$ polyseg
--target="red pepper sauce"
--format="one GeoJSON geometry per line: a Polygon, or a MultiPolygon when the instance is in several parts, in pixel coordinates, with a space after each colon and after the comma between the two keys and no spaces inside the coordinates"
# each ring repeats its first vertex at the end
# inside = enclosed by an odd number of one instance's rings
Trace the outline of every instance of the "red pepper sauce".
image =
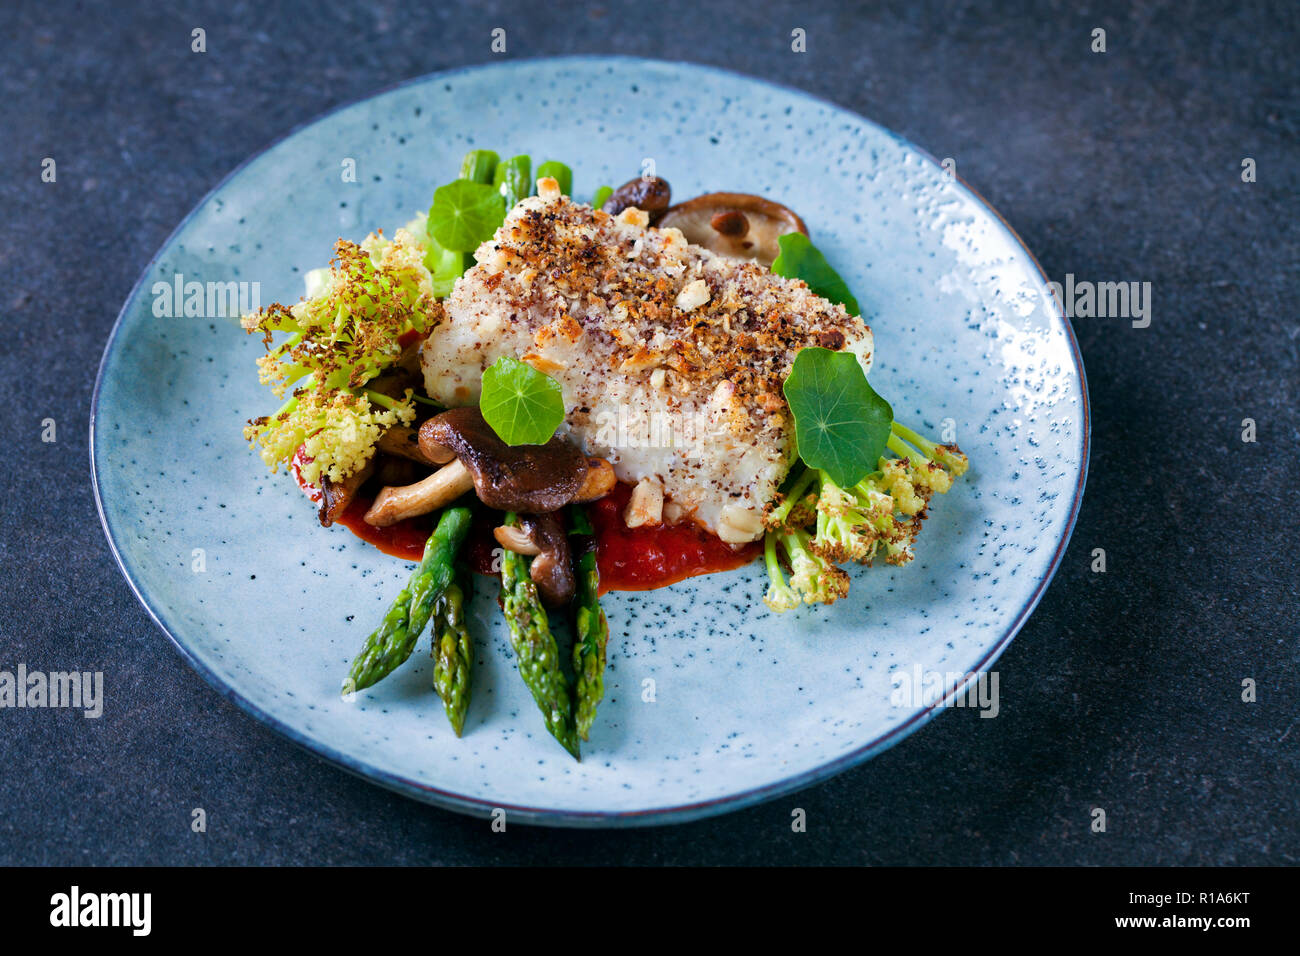
{"type": "MultiPolygon", "coordinates": [[[[699,575],[729,570],[746,565],[762,554],[761,541],[735,549],[694,522],[629,529],[621,516],[632,491],[629,486],[620,482],[609,495],[587,507],[595,531],[601,594],[609,590],[636,591],[656,589],[699,575]]],[[[429,516],[408,519],[383,529],[366,524],[363,517],[373,500],[360,495],[353,500],[338,522],[384,553],[408,561],[419,561],[434,524],[429,516]]],[[[495,512],[477,511],[466,545],[466,559],[473,571],[489,575],[497,573],[493,566],[495,512]]]]}
{"type": "Polygon", "coordinates": [[[363,540],[373,545],[384,553],[408,561],[416,562],[422,558],[425,544],[433,529],[432,516],[421,516],[404,520],[387,527],[376,527],[365,522],[364,516],[373,502],[372,498],[356,495],[337,522],[347,528],[363,540]]]}
{"type": "Polygon", "coordinates": [[[663,525],[655,527],[628,528],[623,519],[623,512],[630,497],[632,487],[620,482],[610,494],[589,506],[589,514],[596,533],[597,553],[601,592],[609,590],[635,591],[659,588],[699,575],[729,570],[749,564],[763,551],[761,541],[736,549],[692,521],[684,520],[675,525],[663,525]]]}

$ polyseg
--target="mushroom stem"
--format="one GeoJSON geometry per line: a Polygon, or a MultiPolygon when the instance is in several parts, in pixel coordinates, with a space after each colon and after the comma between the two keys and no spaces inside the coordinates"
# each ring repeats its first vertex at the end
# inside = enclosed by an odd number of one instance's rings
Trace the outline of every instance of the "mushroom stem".
{"type": "Polygon", "coordinates": [[[367,523],[376,527],[386,527],[404,519],[429,513],[450,503],[473,488],[473,479],[468,469],[457,459],[415,484],[399,487],[385,486],[363,518],[367,523]]]}
{"type": "Polygon", "coordinates": [[[526,515],[521,518],[521,529],[529,541],[537,546],[538,552],[529,563],[529,576],[536,586],[544,605],[555,608],[569,604],[575,594],[576,582],[572,562],[572,554],[566,533],[554,513],[535,515],[526,515]]]}
{"type": "Polygon", "coordinates": [[[502,525],[495,528],[493,532],[494,537],[501,546],[514,553],[523,555],[534,556],[541,553],[540,547],[519,527],[502,525]]]}

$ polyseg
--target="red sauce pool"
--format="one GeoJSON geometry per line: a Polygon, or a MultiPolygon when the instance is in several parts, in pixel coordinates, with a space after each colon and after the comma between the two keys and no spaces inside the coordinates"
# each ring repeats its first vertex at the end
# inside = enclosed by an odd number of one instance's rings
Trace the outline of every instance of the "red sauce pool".
{"type": "MultiPolygon", "coordinates": [[[[587,507],[595,531],[601,590],[638,591],[663,587],[698,575],[729,570],[749,564],[762,552],[761,541],[735,549],[693,522],[683,521],[676,525],[631,529],[624,524],[622,514],[632,489],[620,482],[611,494],[587,507]]],[[[375,528],[362,520],[373,499],[358,495],[338,522],[383,552],[407,561],[418,561],[433,526],[430,517],[412,518],[386,528],[375,528]]],[[[478,573],[495,574],[492,564],[494,513],[483,511],[476,514],[465,551],[470,565],[478,573]]]]}
{"type": "Polygon", "coordinates": [[[364,516],[373,502],[373,498],[357,494],[337,523],[346,527],[361,539],[373,545],[386,554],[408,561],[419,561],[423,554],[425,544],[433,529],[433,523],[430,516],[422,516],[405,520],[393,525],[381,528],[373,526],[364,521],[364,516]]]}
{"type": "Polygon", "coordinates": [[[631,494],[631,486],[619,482],[608,496],[587,507],[596,533],[598,566],[600,573],[601,590],[648,590],[661,587],[698,575],[729,570],[748,564],[762,552],[762,543],[758,542],[735,549],[694,522],[686,520],[677,524],[631,529],[625,525],[622,514],[631,494]]]}

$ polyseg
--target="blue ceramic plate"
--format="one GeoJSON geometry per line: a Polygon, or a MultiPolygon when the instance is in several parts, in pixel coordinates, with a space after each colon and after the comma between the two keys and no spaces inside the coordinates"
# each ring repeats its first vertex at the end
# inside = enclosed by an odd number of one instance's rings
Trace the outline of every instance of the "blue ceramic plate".
{"type": "MultiPolygon", "coordinates": [[[[703,67],[619,58],[518,61],[428,76],[340,109],[298,130],[242,166],[201,202],[156,255],[124,306],[105,350],[92,408],[92,465],[102,520],[123,572],[154,619],[211,684],[261,721],[344,768],[424,801],[480,815],[504,807],[510,819],[592,827],[681,821],[751,804],[822,780],[885,749],[925,723],[937,708],[897,702],[894,673],[965,674],[991,665],[1034,609],[1061,558],[1079,505],[1088,454],[1088,409],[1080,352],[1032,257],[997,214],[924,152],[859,116],[796,91],[703,67]],[[937,500],[912,566],[858,570],[849,600],[779,616],[765,610],[762,566],[697,579],[658,592],[613,594],[604,602],[611,624],[606,700],[580,765],[551,740],[517,675],[490,584],[480,587],[471,612],[478,643],[474,693],[464,739],[454,740],[430,687],[431,665],[424,647],[392,677],[349,704],[337,692],[350,660],[410,570],[340,529],[321,529],[311,506],[283,474],[272,478],[241,440],[242,422],[273,407],[252,365],[263,347],[231,318],[167,315],[175,282],[260,283],[260,302],[297,300],[306,270],[326,263],[335,238],[397,227],[422,208],[471,146],[561,159],[573,166],[577,196],[633,177],[649,157],[681,198],[716,189],[764,193],[799,211],[819,246],[853,287],[877,339],[873,383],[903,420],[936,436],[948,425],[974,464],[953,493],[937,500]]],[[[964,681],[946,681],[945,698],[964,681]]]]}

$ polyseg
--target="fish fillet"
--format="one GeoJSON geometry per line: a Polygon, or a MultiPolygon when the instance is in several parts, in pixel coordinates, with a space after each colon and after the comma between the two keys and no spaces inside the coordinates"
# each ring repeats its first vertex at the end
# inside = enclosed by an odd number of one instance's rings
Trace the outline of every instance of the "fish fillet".
{"type": "Polygon", "coordinates": [[[517,204],[494,237],[476,251],[477,264],[463,275],[445,303],[446,318],[423,343],[421,357],[428,395],[450,406],[477,402],[482,372],[502,355],[520,358],[563,386],[569,436],[589,454],[610,460],[620,481],[646,484],[665,499],[665,519],[692,518],[733,544],[760,538],[762,509],[773,500],[793,458],[793,424],[781,387],[799,349],[814,345],[853,352],[866,372],[871,366],[873,339],[869,326],[811,291],[803,281],[781,278],[752,263],[729,259],[687,242],[679,230],[648,228],[646,213],[630,208],[616,217],[560,196],[550,181],[542,180],[538,195],[517,204]]]}

